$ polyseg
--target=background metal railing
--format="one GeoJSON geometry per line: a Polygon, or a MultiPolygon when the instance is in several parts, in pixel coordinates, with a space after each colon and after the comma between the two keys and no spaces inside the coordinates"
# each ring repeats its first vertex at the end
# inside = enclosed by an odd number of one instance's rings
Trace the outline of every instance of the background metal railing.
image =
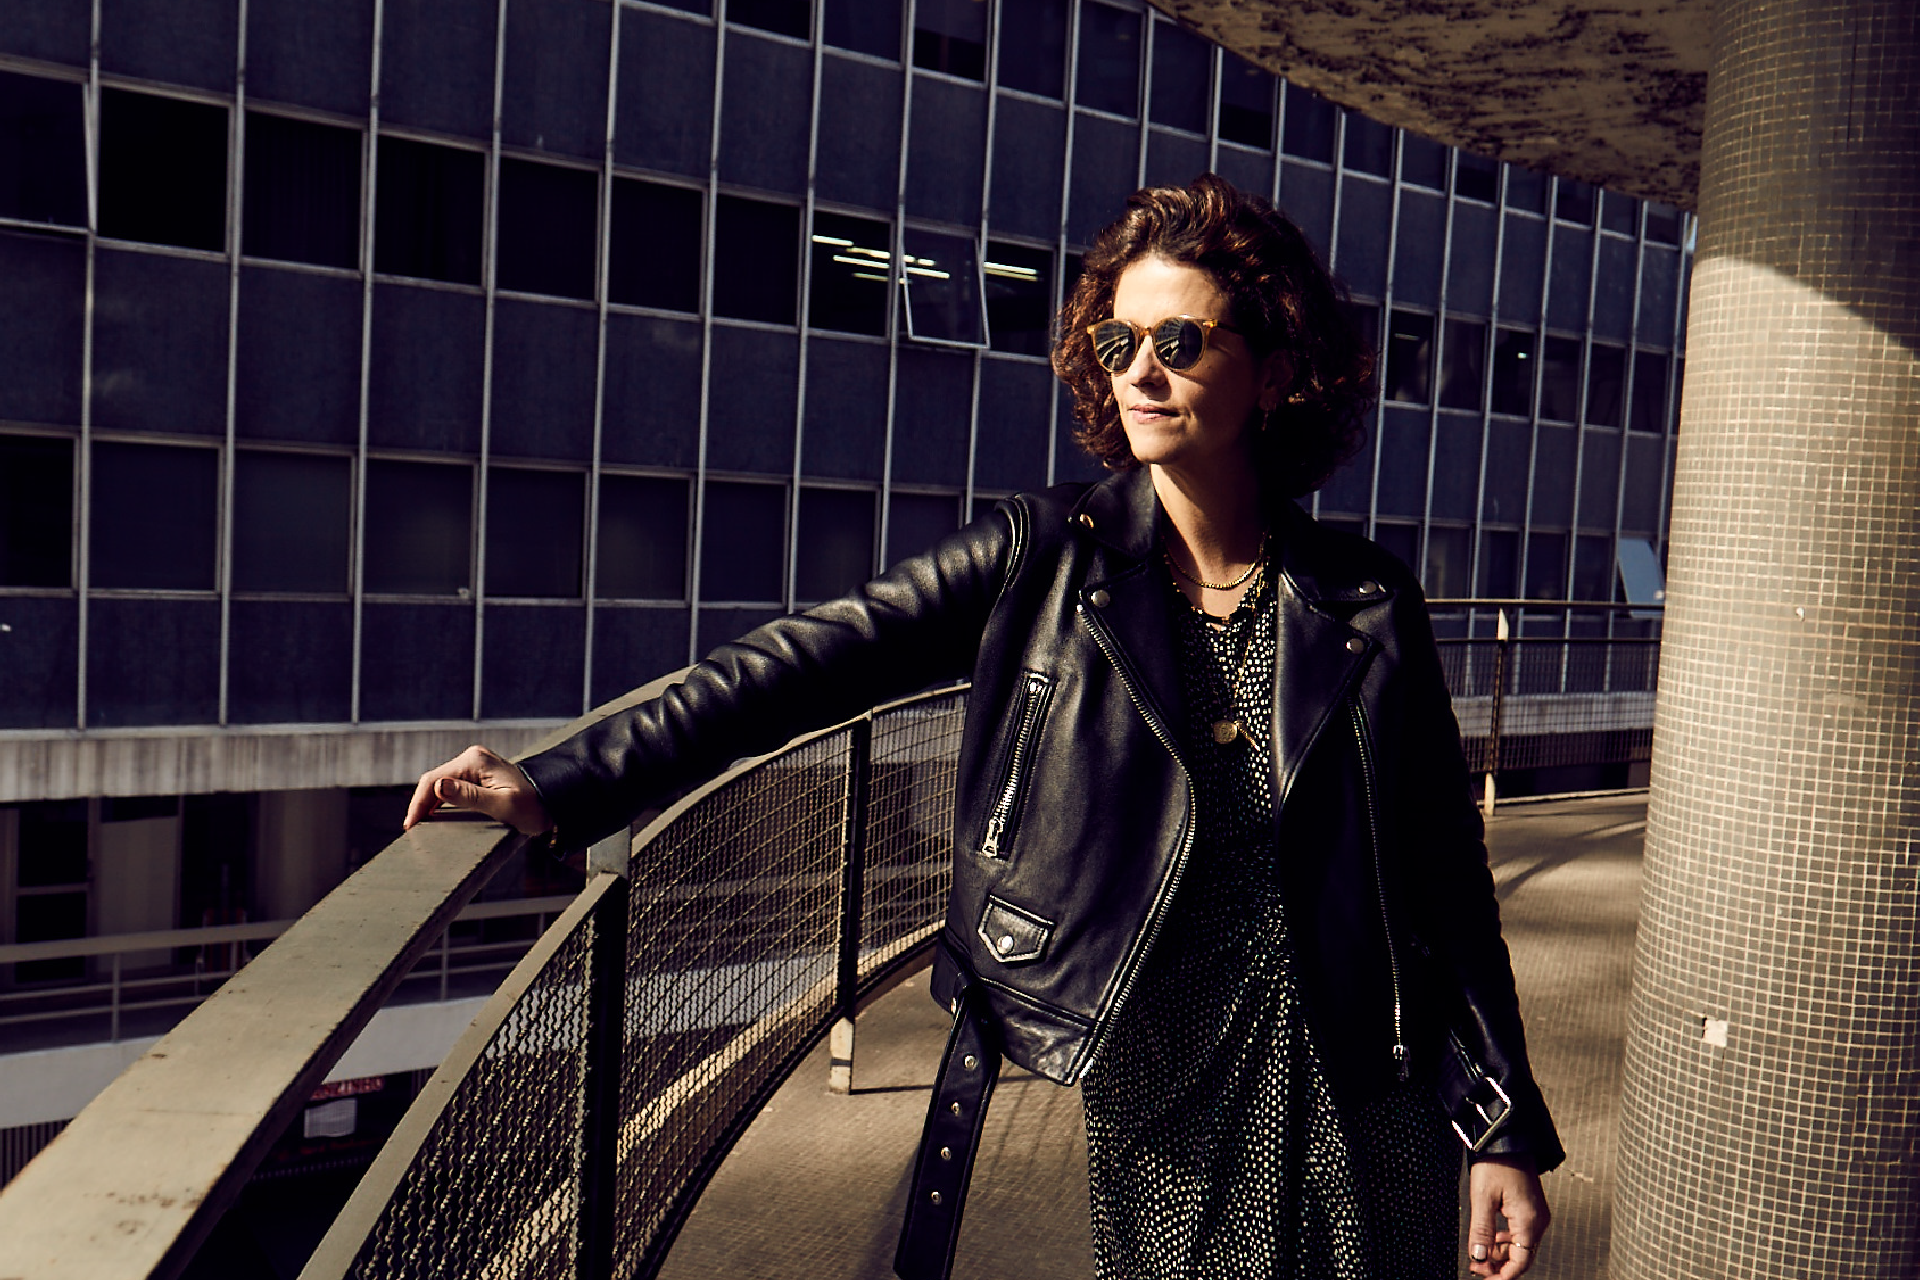
{"type": "MultiPolygon", "coordinates": [[[[293,919],[0,945],[0,965],[92,959],[96,976],[75,981],[51,981],[0,991],[0,1048],[6,1052],[161,1035],[247,964],[267,944],[293,926],[293,919]],[[171,959],[156,966],[147,959],[158,953],[171,959]]],[[[490,993],[574,898],[569,895],[469,903],[455,918],[454,925],[526,923],[501,939],[479,930],[469,936],[448,928],[404,977],[388,1002],[410,1003],[490,993]]]]}
{"type": "Polygon", "coordinates": [[[1536,602],[1436,601],[1437,622],[1465,622],[1464,634],[1439,635],[1438,646],[1470,770],[1483,775],[1483,808],[1492,813],[1498,774],[1576,765],[1631,764],[1650,760],[1658,670],[1660,609],[1604,604],[1541,605],[1536,602]],[[1527,611],[1538,615],[1527,630],[1527,611]]]}

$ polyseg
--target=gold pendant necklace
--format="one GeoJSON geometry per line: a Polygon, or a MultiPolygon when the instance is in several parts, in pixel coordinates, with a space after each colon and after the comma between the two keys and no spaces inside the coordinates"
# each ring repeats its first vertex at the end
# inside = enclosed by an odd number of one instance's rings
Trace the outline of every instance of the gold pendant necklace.
{"type": "MultiPolygon", "coordinates": [[[[1216,745],[1227,746],[1238,740],[1243,740],[1251,747],[1258,745],[1247,725],[1232,713],[1237,709],[1241,681],[1245,673],[1258,620],[1250,613],[1242,625],[1243,633],[1233,674],[1227,683],[1227,715],[1213,721],[1211,725],[1211,735],[1216,745]]],[[[1263,586],[1263,578],[1255,581],[1243,599],[1249,599],[1257,595],[1263,586]]],[[[1254,569],[1259,569],[1264,562],[1264,555],[1255,564],[1254,569]]]]}

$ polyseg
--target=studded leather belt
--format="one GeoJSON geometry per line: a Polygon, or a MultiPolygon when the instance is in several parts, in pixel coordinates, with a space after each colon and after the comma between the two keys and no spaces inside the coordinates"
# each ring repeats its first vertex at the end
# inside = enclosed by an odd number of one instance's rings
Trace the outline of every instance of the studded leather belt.
{"type": "Polygon", "coordinates": [[[950,1273],[964,1204],[988,1104],[1002,1064],[994,1032],[980,1004],[976,989],[968,985],[956,995],[953,1027],[935,1084],[909,1190],[905,1219],[893,1267],[902,1280],[946,1280],[950,1273]]]}

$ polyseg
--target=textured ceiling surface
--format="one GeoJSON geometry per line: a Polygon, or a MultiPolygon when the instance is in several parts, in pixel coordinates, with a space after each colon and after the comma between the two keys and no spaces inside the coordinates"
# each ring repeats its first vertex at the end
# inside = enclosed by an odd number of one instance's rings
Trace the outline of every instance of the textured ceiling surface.
{"type": "Polygon", "coordinates": [[[1710,42],[1710,0],[1613,0],[1605,5],[1567,0],[1150,0],[1156,7],[1251,61],[1374,118],[1472,151],[1692,209],[1695,205],[1710,42]]]}

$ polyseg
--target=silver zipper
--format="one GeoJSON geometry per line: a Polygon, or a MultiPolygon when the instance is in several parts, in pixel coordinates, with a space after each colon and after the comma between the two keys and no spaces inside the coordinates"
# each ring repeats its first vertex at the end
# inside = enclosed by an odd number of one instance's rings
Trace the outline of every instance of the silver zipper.
{"type": "Polygon", "coordinates": [[[1045,675],[1027,671],[1021,712],[1010,754],[1005,785],[999,799],[991,813],[980,848],[982,855],[995,858],[1001,857],[1001,847],[1019,800],[1032,738],[1050,698],[1052,684],[1045,675]]]}
{"type": "Polygon", "coordinates": [[[1361,707],[1356,699],[1351,703],[1352,719],[1361,758],[1368,828],[1383,930],[1389,962],[1393,999],[1393,1020],[1394,1042],[1392,1054],[1401,1082],[1411,1078],[1411,1066],[1404,1038],[1400,971],[1388,909],[1375,806],[1375,784],[1372,758],[1361,707]]]}
{"type": "Polygon", "coordinates": [[[1076,609],[1103,653],[1113,665],[1134,706],[1159,741],[1168,750],[1188,785],[1188,811],[1175,856],[1157,891],[1143,933],[1124,960],[1120,989],[1092,1032],[1073,1080],[1083,1079],[1093,1063],[1109,1029],[1131,991],[1138,971],[1138,962],[1152,946],[1163,923],[1166,907],[1179,883],[1189,857],[1194,838],[1193,810],[1194,800],[1190,775],[1173,741],[1138,694],[1127,669],[1100,626],[1082,605],[1076,609]]]}

